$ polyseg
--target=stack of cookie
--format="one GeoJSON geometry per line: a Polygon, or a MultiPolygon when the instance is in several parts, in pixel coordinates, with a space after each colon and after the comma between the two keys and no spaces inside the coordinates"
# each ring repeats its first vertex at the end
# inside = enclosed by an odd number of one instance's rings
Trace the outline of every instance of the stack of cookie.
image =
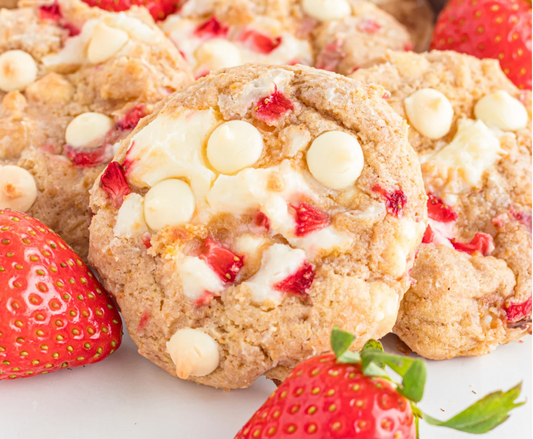
{"type": "Polygon", "coordinates": [[[486,354],[498,345],[517,339],[531,328],[531,93],[518,90],[505,76],[496,62],[450,52],[414,53],[428,49],[434,14],[425,2],[405,0],[372,3],[358,0],[201,0],[142,2],[142,7],[119,2],[60,0],[52,3],[19,4],[19,8],[0,11],[0,207],[26,212],[56,230],[97,272],[117,303],[140,353],[176,377],[226,389],[246,387],[261,375],[280,381],[303,359],[328,351],[330,330],[337,325],[355,334],[354,349],[393,331],[418,354],[435,359],[486,354]]]}

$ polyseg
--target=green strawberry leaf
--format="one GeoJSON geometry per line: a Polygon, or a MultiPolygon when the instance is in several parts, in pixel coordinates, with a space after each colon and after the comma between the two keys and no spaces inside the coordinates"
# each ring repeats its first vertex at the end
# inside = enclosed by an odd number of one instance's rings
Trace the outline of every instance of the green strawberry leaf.
{"type": "Polygon", "coordinates": [[[347,352],[355,338],[351,333],[342,330],[335,326],[332,331],[330,341],[332,349],[336,356],[338,360],[347,352]]]}
{"type": "Polygon", "coordinates": [[[426,364],[421,360],[417,358],[410,366],[403,376],[402,382],[402,386],[398,388],[398,392],[413,402],[420,402],[423,396],[427,373],[426,364]]]}
{"type": "Polygon", "coordinates": [[[377,377],[381,377],[390,380],[390,378],[386,371],[385,371],[383,367],[379,366],[378,364],[374,362],[370,362],[363,370],[363,374],[366,376],[377,377]]]}
{"type": "Polygon", "coordinates": [[[348,364],[359,363],[361,362],[361,358],[359,354],[360,353],[349,351],[344,352],[341,356],[337,358],[337,362],[340,363],[346,363],[348,364]]]}
{"type": "Polygon", "coordinates": [[[497,391],[489,394],[449,420],[447,421],[440,421],[426,414],[422,414],[423,419],[431,425],[447,427],[452,429],[475,434],[482,434],[488,432],[508,419],[511,410],[526,403],[524,402],[515,403],[514,401],[520,396],[521,388],[521,382],[507,392],[497,391]]]}
{"type": "Polygon", "coordinates": [[[411,358],[394,355],[375,349],[368,349],[361,352],[361,356],[363,369],[364,371],[372,361],[377,364],[384,364],[390,367],[396,373],[403,377],[415,360],[411,358]]]}

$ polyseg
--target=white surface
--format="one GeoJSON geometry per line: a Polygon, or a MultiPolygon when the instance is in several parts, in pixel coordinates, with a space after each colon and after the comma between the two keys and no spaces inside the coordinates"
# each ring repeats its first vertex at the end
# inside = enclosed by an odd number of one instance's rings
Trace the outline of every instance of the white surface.
{"type": "MultiPolygon", "coordinates": [[[[261,405],[275,387],[271,382],[261,378],[250,389],[226,392],[181,381],[167,374],[136,353],[136,348],[126,334],[123,346],[107,360],[95,365],[14,381],[0,381],[0,439],[232,439],[237,431],[261,405]]],[[[482,438],[493,439],[528,439],[532,437],[531,413],[531,337],[525,337],[523,342],[501,347],[489,356],[429,363],[429,377],[422,409],[435,417],[446,419],[488,392],[501,388],[508,389],[521,380],[525,381],[523,394],[529,401],[527,405],[518,409],[505,424],[482,438]]],[[[456,439],[477,437],[441,428],[422,426],[421,439],[456,439]]],[[[394,340],[388,339],[385,345],[394,351],[394,340]]]]}

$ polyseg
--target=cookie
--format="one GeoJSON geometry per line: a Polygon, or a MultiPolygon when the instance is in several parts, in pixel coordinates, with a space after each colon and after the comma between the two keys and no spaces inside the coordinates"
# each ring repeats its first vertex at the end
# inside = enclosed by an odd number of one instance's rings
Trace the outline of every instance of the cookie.
{"type": "Polygon", "coordinates": [[[89,201],[88,191],[114,153],[113,145],[128,134],[142,117],[150,113],[161,99],[192,81],[191,73],[178,52],[162,33],[145,10],[136,8],[123,13],[109,13],[75,0],[62,0],[57,3],[9,10],[0,10],[0,171],[0,207],[24,211],[44,222],[62,236],[82,257],[86,257],[88,249],[89,201]]]}
{"type": "Polygon", "coordinates": [[[17,7],[18,0],[0,0],[0,8],[12,9],[17,7]]]}
{"type": "Polygon", "coordinates": [[[407,30],[390,15],[367,2],[336,0],[329,3],[323,0],[268,0],[216,0],[207,3],[199,0],[188,0],[178,12],[167,18],[161,25],[166,34],[177,46],[189,62],[196,78],[204,76],[211,71],[252,62],[268,64],[310,65],[345,74],[383,54],[388,49],[411,49],[412,45],[407,30]]]}
{"type": "Polygon", "coordinates": [[[394,331],[411,349],[427,358],[438,359],[486,354],[499,345],[515,340],[530,331],[531,323],[531,92],[521,92],[505,77],[496,60],[482,60],[452,52],[433,51],[427,54],[389,53],[381,64],[356,72],[352,77],[363,82],[380,84],[390,91],[389,104],[410,123],[409,137],[411,145],[418,152],[428,196],[429,225],[411,276],[416,282],[405,295],[394,331]]]}
{"type": "Polygon", "coordinates": [[[365,87],[345,77],[307,67],[246,65],[216,72],[171,97],[159,111],[144,119],[127,139],[92,190],[91,208],[95,214],[91,224],[90,260],[121,307],[122,313],[140,353],[173,375],[207,385],[229,389],[248,386],[261,375],[280,380],[302,359],[329,350],[329,333],[336,324],[357,334],[354,347],[360,347],[370,338],[378,338],[389,332],[396,318],[399,301],[409,284],[408,273],[426,226],[426,200],[418,162],[406,138],[406,124],[385,104],[382,87],[365,87]]]}
{"type": "Polygon", "coordinates": [[[406,27],[411,37],[413,44],[414,51],[421,52],[428,50],[432,36],[435,18],[435,14],[431,6],[427,0],[370,0],[377,6],[395,18],[400,23],[406,27]]]}

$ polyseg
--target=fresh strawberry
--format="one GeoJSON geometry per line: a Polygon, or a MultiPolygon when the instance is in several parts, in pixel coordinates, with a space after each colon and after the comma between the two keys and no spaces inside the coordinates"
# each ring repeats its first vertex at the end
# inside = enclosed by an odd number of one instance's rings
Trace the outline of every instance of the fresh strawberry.
{"type": "Polygon", "coordinates": [[[234,282],[237,275],[244,265],[244,258],[235,254],[228,249],[222,246],[213,239],[208,237],[205,241],[205,245],[199,257],[201,259],[209,265],[225,283],[229,283],[234,282]]]}
{"type": "Polygon", "coordinates": [[[237,434],[235,439],[274,438],[281,439],[302,439],[306,438],[325,439],[414,439],[418,437],[417,433],[418,417],[433,425],[442,426],[472,433],[483,433],[489,431],[507,419],[509,411],[523,404],[513,402],[520,396],[520,384],[504,393],[500,391],[490,394],[450,420],[442,422],[421,412],[414,404],[422,399],[427,370],[423,361],[384,353],[380,343],[371,339],[359,354],[347,351],[354,340],[353,335],[334,328],[331,340],[334,353],[311,358],[298,365],[237,434]],[[385,368],[390,368],[403,378],[401,384],[396,383],[389,378],[385,368]]]}
{"type": "Polygon", "coordinates": [[[123,198],[127,195],[131,193],[131,191],[125,177],[123,169],[119,162],[114,161],[108,164],[108,165],[102,174],[100,181],[100,185],[102,188],[108,195],[111,199],[113,205],[116,209],[120,208],[123,202],[123,198]]]}
{"type": "Polygon", "coordinates": [[[217,18],[213,16],[208,20],[197,27],[194,33],[196,37],[204,39],[217,38],[223,38],[227,35],[229,28],[220,23],[217,18]]]}
{"type": "Polygon", "coordinates": [[[124,114],[116,123],[114,128],[119,131],[130,131],[134,129],[142,118],[146,116],[146,110],[143,104],[137,104],[124,114]]]}
{"type": "Polygon", "coordinates": [[[302,203],[297,206],[291,204],[290,206],[295,210],[295,223],[296,221],[295,232],[295,236],[304,236],[312,232],[320,230],[326,227],[330,224],[330,219],[328,214],[306,203],[302,203]]]}
{"type": "Polygon", "coordinates": [[[493,58],[499,60],[502,69],[512,82],[520,88],[531,89],[532,85],[532,18],[531,1],[521,0],[451,0],[446,5],[439,17],[435,29],[432,42],[432,48],[440,50],[451,50],[472,55],[478,58],[493,58]]]}
{"type": "Polygon", "coordinates": [[[455,250],[468,253],[470,254],[479,253],[485,256],[489,255],[494,249],[493,239],[491,235],[484,233],[476,233],[473,239],[468,243],[461,243],[454,240],[450,240],[455,250]]]}
{"type": "Polygon", "coordinates": [[[256,118],[270,125],[272,125],[284,114],[294,108],[293,103],[278,90],[276,85],[274,92],[270,95],[261,99],[257,102],[254,110],[254,114],[256,118]]]}
{"type": "Polygon", "coordinates": [[[269,54],[279,46],[282,42],[282,37],[270,37],[257,31],[250,29],[246,30],[240,35],[239,40],[249,49],[256,52],[263,54],[269,54]]]}
{"type": "Polygon", "coordinates": [[[133,6],[145,7],[156,21],[165,19],[169,15],[176,12],[182,2],[178,0],[82,0],[90,6],[97,7],[112,12],[117,12],[129,10],[133,6]]]}
{"type": "Polygon", "coordinates": [[[520,212],[513,209],[511,209],[510,212],[512,218],[527,227],[527,229],[531,231],[532,227],[532,217],[531,213],[524,212],[520,212]]]}
{"type": "Polygon", "coordinates": [[[90,270],[60,237],[40,222],[22,213],[0,209],[0,286],[2,293],[0,297],[0,379],[14,379],[52,372],[66,367],[70,368],[99,362],[120,347],[122,326],[120,316],[102,287],[90,270]]]}
{"type": "Polygon", "coordinates": [[[435,237],[435,234],[432,229],[430,225],[428,225],[423,236],[422,243],[426,243],[427,244],[432,243],[435,237]]]}
{"type": "Polygon", "coordinates": [[[521,303],[515,304],[511,304],[504,306],[504,311],[506,312],[508,321],[515,322],[522,319],[527,316],[530,316],[532,312],[532,297],[529,297],[526,301],[521,303]]]}
{"type": "Polygon", "coordinates": [[[289,276],[275,285],[274,284],[274,289],[285,293],[301,296],[307,296],[307,291],[311,286],[313,282],[315,273],[312,265],[306,261],[305,261],[301,267],[293,274],[289,276]]]}
{"type": "Polygon", "coordinates": [[[264,212],[258,211],[253,217],[253,222],[256,227],[263,228],[267,230],[265,231],[270,231],[270,223],[269,219],[266,214],[262,213],[264,212]]]}
{"type": "Polygon", "coordinates": [[[407,202],[407,198],[403,191],[399,189],[390,192],[381,187],[381,186],[377,184],[373,186],[372,190],[379,193],[385,201],[385,203],[388,213],[396,217],[401,217],[403,214],[403,210],[407,202]]]}
{"type": "Polygon", "coordinates": [[[441,199],[438,198],[431,194],[428,194],[428,200],[427,204],[428,212],[428,217],[436,221],[443,222],[451,222],[456,220],[458,216],[456,212],[454,212],[452,208],[443,203],[441,199]]]}

